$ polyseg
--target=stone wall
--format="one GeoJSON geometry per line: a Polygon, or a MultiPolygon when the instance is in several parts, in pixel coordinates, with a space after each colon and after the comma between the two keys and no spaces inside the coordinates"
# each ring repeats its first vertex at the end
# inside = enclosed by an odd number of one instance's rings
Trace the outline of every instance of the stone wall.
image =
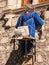
{"type": "Polygon", "coordinates": [[[6,7],[7,3],[6,5],[7,1],[5,0],[0,0],[0,8],[6,7]]]}
{"type": "MultiPolygon", "coordinates": [[[[37,59],[36,59],[37,60],[37,65],[41,64],[40,65],[49,65],[49,15],[48,18],[47,17],[48,12],[45,12],[45,14],[46,16],[45,16],[44,25],[43,25],[43,34],[42,34],[42,38],[41,38],[42,39],[36,42],[37,59]],[[47,13],[47,14],[46,13],[47,13]],[[47,19],[46,19],[47,18],[47,19]]],[[[36,64],[35,64],[36,65],[36,64]]]]}
{"type": "MultiPolygon", "coordinates": [[[[14,54],[11,56],[15,55],[16,51],[14,53],[13,49],[14,51],[14,43],[12,43],[14,42],[10,43],[11,41],[12,35],[13,37],[15,27],[11,27],[11,28],[7,30],[6,31],[4,27],[2,27],[2,26],[4,22],[5,21],[0,21],[0,65],[6,65],[7,62],[9,58],[11,53],[14,54]]],[[[12,21],[12,22],[16,22],[17,18],[13,18],[12,21]]],[[[15,46],[17,50],[17,41],[16,43],[16,46],[15,46]]],[[[15,23],[12,23],[13,26],[15,26],[15,23]]],[[[14,59],[14,57],[11,58],[14,59]]],[[[12,62],[11,59],[10,61],[12,62]]]]}
{"type": "MultiPolygon", "coordinates": [[[[12,39],[13,33],[14,35],[15,24],[19,16],[19,14],[17,17],[13,17],[12,20],[12,27],[10,29],[6,29],[5,31],[5,27],[2,27],[2,26],[4,22],[3,20],[1,21],[0,22],[0,65],[17,65],[17,54],[18,46],[18,42],[16,39],[16,43],[14,39],[12,39]]],[[[43,30],[43,32],[41,40],[36,41],[36,58],[37,56],[36,60],[35,65],[49,65],[49,20],[48,19],[44,21],[43,30]]]]}

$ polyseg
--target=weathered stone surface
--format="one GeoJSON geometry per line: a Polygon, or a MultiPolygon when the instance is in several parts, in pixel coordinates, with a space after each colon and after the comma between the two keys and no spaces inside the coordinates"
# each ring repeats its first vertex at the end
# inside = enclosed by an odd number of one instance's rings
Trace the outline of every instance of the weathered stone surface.
{"type": "MultiPolygon", "coordinates": [[[[2,29],[3,22],[5,21],[0,21],[0,26],[2,29]]],[[[1,16],[0,15],[0,17],[1,17],[1,16]]]]}
{"type": "Polygon", "coordinates": [[[4,28],[0,28],[0,34],[6,33],[5,32],[4,28]]]}
{"type": "Polygon", "coordinates": [[[0,3],[0,7],[5,7],[6,5],[6,1],[1,1],[0,3]]]}
{"type": "Polygon", "coordinates": [[[0,42],[1,43],[8,43],[9,38],[7,37],[3,37],[0,42]]]}
{"type": "Polygon", "coordinates": [[[48,15],[49,11],[45,11],[45,19],[48,19],[49,17],[49,13],[48,15]]]}
{"type": "Polygon", "coordinates": [[[43,62],[43,57],[41,55],[37,55],[37,62],[43,62]]]}
{"type": "Polygon", "coordinates": [[[47,51],[49,51],[49,46],[46,46],[44,50],[47,51]]]}
{"type": "Polygon", "coordinates": [[[8,7],[12,9],[16,8],[16,0],[15,1],[11,0],[8,0],[8,4],[7,2],[8,7]]]}
{"type": "Polygon", "coordinates": [[[16,25],[18,18],[19,17],[15,17],[13,18],[12,19],[12,26],[16,26],[16,25]]]}
{"type": "Polygon", "coordinates": [[[8,18],[8,20],[6,24],[4,25],[8,26],[13,27],[11,26],[16,26],[16,25],[18,18],[20,15],[8,14],[4,17],[7,18],[8,18]]]}
{"type": "MultiPolygon", "coordinates": [[[[2,27],[3,22],[0,22],[0,65],[6,65],[7,61],[9,60],[11,64],[14,61],[15,62],[15,60],[13,60],[13,59],[16,59],[17,56],[16,55],[17,54],[16,51],[18,49],[18,41],[16,40],[16,42],[15,42],[12,40],[12,37],[14,35],[14,29],[16,28],[14,27],[15,26],[16,22],[18,20],[18,17],[14,17],[14,18],[12,18],[12,25],[11,28],[6,30],[2,27]],[[12,59],[11,60],[8,59],[12,57],[12,59]],[[11,40],[14,42],[10,43],[11,40]],[[15,43],[15,44],[14,44],[15,43]],[[12,60],[12,61],[11,60],[12,60]]],[[[44,25],[43,25],[43,33],[42,33],[42,36],[41,39],[36,41],[36,56],[37,58],[36,59],[35,65],[49,65],[49,20],[46,20],[44,21],[44,25]]],[[[31,63],[31,60],[28,62],[28,64],[31,63]]],[[[49,14],[49,13],[48,13],[49,14]]],[[[9,65],[9,64],[8,64],[9,65]]]]}
{"type": "Polygon", "coordinates": [[[4,46],[0,46],[0,51],[5,51],[5,47],[4,46]]]}

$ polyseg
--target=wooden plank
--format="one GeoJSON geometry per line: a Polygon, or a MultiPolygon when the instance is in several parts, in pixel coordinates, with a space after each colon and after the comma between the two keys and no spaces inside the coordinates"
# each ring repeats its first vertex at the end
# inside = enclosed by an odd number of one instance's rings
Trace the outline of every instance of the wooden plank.
{"type": "Polygon", "coordinates": [[[36,38],[28,36],[24,36],[23,39],[27,39],[38,40],[38,38],[36,38]]]}

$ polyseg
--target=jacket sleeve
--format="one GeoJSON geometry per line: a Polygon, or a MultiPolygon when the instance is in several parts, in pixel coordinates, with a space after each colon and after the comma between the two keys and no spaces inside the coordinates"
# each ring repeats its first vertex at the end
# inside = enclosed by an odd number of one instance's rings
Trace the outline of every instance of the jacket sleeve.
{"type": "Polygon", "coordinates": [[[22,17],[21,15],[18,19],[16,26],[17,29],[21,24],[22,18],[22,17]]]}
{"type": "Polygon", "coordinates": [[[35,13],[34,11],[34,17],[37,23],[41,25],[42,27],[43,23],[43,22],[41,18],[36,11],[35,13]]]}

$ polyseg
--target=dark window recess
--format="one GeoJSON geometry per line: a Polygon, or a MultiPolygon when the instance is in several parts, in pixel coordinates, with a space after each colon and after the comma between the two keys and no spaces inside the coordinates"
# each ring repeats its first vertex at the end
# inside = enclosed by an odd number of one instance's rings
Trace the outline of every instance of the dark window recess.
{"type": "Polygon", "coordinates": [[[32,4],[33,0],[30,0],[30,4],[32,4]]]}

